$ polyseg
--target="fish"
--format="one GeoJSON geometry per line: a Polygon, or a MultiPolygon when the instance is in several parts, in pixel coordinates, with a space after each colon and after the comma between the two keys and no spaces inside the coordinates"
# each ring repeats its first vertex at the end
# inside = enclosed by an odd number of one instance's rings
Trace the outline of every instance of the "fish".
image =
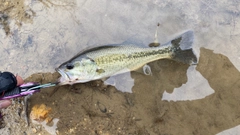
{"type": "Polygon", "coordinates": [[[191,65],[197,64],[197,57],[193,49],[194,37],[194,33],[192,30],[188,30],[179,35],[171,40],[157,47],[142,47],[132,44],[105,45],[84,50],[79,53],[75,56],[69,60],[60,65],[56,70],[61,76],[58,81],[59,81],[59,85],[65,85],[67,84],[72,85],[76,83],[83,83],[95,80],[104,79],[109,77],[127,72],[136,70],[151,62],[162,59],[169,59],[191,65]]]}

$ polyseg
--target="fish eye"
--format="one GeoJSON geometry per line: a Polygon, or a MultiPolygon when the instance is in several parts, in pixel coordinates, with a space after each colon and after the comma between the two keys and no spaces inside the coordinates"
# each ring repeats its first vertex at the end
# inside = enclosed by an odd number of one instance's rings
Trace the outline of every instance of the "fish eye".
{"type": "Polygon", "coordinates": [[[74,65],[70,63],[67,63],[66,68],[69,69],[69,70],[74,68],[74,65]]]}

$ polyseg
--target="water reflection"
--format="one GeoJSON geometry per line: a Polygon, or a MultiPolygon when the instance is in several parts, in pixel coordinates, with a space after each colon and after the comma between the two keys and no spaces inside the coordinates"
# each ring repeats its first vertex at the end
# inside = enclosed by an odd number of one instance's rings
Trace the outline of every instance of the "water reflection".
{"type": "Polygon", "coordinates": [[[237,126],[230,129],[225,130],[215,135],[236,135],[240,133],[240,125],[237,126]]]}
{"type": "Polygon", "coordinates": [[[185,85],[184,83],[181,87],[173,89],[173,93],[167,93],[165,90],[163,94],[162,100],[173,101],[180,101],[193,100],[205,98],[205,97],[214,93],[214,91],[209,85],[208,81],[196,70],[194,66],[190,66],[187,71],[188,81],[185,85]]]}
{"type": "Polygon", "coordinates": [[[112,76],[110,77],[106,80],[104,82],[105,85],[109,85],[113,86],[118,90],[122,92],[125,92],[132,93],[132,88],[134,85],[134,79],[132,79],[131,74],[130,72],[125,72],[127,73],[116,75],[117,76],[112,76]]]}
{"type": "Polygon", "coordinates": [[[48,123],[45,121],[41,122],[40,124],[43,126],[46,131],[52,135],[57,135],[56,131],[57,127],[57,124],[59,120],[58,118],[54,118],[52,121],[53,123],[54,124],[50,126],[46,124],[48,123]]]}

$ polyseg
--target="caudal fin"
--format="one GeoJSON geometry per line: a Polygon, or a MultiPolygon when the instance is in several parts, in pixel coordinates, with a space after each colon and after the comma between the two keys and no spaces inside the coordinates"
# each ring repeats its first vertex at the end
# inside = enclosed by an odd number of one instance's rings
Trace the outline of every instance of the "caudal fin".
{"type": "Polygon", "coordinates": [[[173,59],[177,61],[192,65],[197,64],[197,58],[193,51],[192,46],[193,46],[194,34],[192,30],[185,32],[176,38],[171,41],[172,46],[173,44],[174,52],[172,58],[173,59]]]}

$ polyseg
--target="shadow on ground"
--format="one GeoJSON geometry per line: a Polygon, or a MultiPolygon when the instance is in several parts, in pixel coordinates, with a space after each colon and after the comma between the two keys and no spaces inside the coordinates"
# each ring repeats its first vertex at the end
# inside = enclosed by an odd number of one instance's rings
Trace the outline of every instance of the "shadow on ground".
{"type": "MultiPolygon", "coordinates": [[[[240,76],[239,72],[232,64],[227,57],[220,54],[216,54],[212,51],[201,47],[200,61],[196,69],[208,80],[210,85],[215,91],[215,93],[206,97],[207,98],[191,101],[186,101],[170,102],[161,100],[163,91],[172,92],[174,88],[178,87],[187,82],[186,71],[188,66],[168,60],[161,60],[156,62],[150,63],[153,72],[153,76],[147,76],[133,71],[132,76],[135,80],[135,84],[132,94],[119,92],[113,87],[102,87],[102,83],[98,81],[82,84],[76,84],[74,90],[68,86],[62,86],[56,91],[52,88],[43,89],[40,93],[34,94],[30,99],[30,108],[36,104],[44,104],[52,108],[51,117],[60,119],[57,125],[57,132],[60,134],[146,134],[163,134],[167,135],[176,134],[215,134],[238,125],[239,125],[240,111],[238,107],[240,100],[240,76]]],[[[26,81],[34,81],[44,83],[54,81],[60,76],[56,73],[37,73],[27,78],[26,81]]],[[[46,133],[43,128],[40,128],[35,124],[30,123],[30,127],[25,127],[26,123],[22,120],[18,120],[22,127],[21,132],[30,134],[35,133],[46,133]]],[[[23,107],[21,105],[16,108],[17,102],[21,102],[21,98],[14,101],[15,108],[11,107],[3,111],[6,115],[5,122],[13,120],[7,115],[13,115],[10,113],[16,113],[16,109],[23,107]]],[[[15,131],[14,126],[9,127],[7,123],[5,128],[10,128],[10,133],[15,131]]],[[[24,119],[20,115],[19,119],[24,119]]]]}

